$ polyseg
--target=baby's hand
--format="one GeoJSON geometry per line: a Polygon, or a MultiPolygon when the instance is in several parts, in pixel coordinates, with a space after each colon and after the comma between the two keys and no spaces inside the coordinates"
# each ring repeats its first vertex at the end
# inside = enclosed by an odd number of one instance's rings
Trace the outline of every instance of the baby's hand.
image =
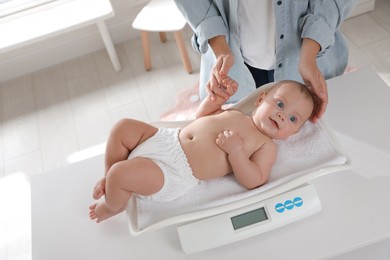
{"type": "Polygon", "coordinates": [[[233,130],[225,130],[219,134],[217,139],[216,140],[217,145],[224,151],[228,154],[232,154],[237,152],[241,152],[243,149],[243,142],[242,138],[238,135],[238,133],[233,130]]]}
{"type": "Polygon", "coordinates": [[[238,83],[230,77],[226,76],[222,81],[222,87],[227,95],[229,96],[229,98],[235,94],[238,88],[238,83]]]}

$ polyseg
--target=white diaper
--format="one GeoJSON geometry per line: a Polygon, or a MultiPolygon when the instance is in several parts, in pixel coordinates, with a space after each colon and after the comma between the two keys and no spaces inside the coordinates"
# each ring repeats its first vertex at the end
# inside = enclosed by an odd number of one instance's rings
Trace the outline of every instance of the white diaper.
{"type": "Polygon", "coordinates": [[[164,175],[164,184],[160,191],[149,196],[136,195],[139,197],[154,201],[163,202],[171,201],[181,196],[194,187],[198,185],[199,181],[193,174],[192,170],[189,165],[187,158],[182,148],[178,137],[180,130],[179,128],[159,128],[158,132],[153,136],[136,147],[131,153],[128,158],[142,157],[150,159],[160,167],[164,175]]]}

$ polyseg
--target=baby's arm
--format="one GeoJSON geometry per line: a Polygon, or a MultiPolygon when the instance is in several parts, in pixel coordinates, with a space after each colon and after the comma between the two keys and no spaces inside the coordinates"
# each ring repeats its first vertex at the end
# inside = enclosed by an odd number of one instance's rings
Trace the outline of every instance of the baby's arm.
{"type": "MultiPolygon", "coordinates": [[[[223,111],[222,106],[228,99],[227,97],[227,99],[214,93],[214,95],[213,96],[209,95],[202,101],[196,113],[196,118],[202,117],[207,115],[216,114],[217,114],[223,111]]],[[[237,82],[232,79],[228,77],[223,78],[223,85],[221,88],[229,97],[229,98],[235,94],[237,90],[238,86],[237,82]]]]}
{"type": "Polygon", "coordinates": [[[217,137],[216,144],[228,154],[228,158],[235,176],[237,180],[240,184],[248,189],[252,189],[264,184],[267,180],[276,158],[276,146],[272,140],[270,140],[261,147],[261,148],[251,155],[247,155],[244,149],[244,143],[241,137],[236,132],[232,131],[226,130],[217,137]]]}

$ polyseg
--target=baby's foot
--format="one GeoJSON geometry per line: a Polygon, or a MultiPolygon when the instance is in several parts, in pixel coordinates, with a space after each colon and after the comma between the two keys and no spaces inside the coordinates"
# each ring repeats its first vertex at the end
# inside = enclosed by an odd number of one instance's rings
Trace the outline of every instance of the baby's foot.
{"type": "Polygon", "coordinates": [[[99,223],[104,220],[109,218],[123,211],[124,209],[118,210],[120,211],[114,212],[109,210],[104,202],[100,202],[102,203],[97,203],[90,206],[89,209],[89,215],[91,220],[98,220],[95,222],[99,223]]]}
{"type": "Polygon", "coordinates": [[[103,177],[102,179],[98,181],[94,188],[93,194],[93,198],[96,200],[100,199],[105,193],[106,177],[103,177]]]}

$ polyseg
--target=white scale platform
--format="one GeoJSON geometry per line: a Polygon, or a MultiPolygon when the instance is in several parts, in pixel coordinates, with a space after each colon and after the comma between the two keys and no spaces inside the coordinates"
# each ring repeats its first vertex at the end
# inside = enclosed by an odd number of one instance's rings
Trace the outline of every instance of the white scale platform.
{"type": "Polygon", "coordinates": [[[182,249],[175,226],[144,233],[137,237],[130,236],[128,232],[126,214],[121,214],[100,224],[96,224],[88,219],[88,206],[92,203],[91,192],[94,185],[103,173],[103,156],[92,158],[52,172],[35,176],[31,178],[32,236],[32,252],[34,260],[65,259],[235,259],[250,259],[280,259],[330,259],[334,256],[381,241],[390,241],[390,207],[386,207],[390,193],[390,171],[388,164],[390,157],[390,126],[387,113],[390,109],[390,90],[371,69],[363,69],[328,81],[330,101],[325,120],[334,132],[347,152],[351,156],[352,170],[327,175],[311,181],[320,198],[322,210],[316,214],[284,226],[234,243],[186,256],[182,249]]]}

